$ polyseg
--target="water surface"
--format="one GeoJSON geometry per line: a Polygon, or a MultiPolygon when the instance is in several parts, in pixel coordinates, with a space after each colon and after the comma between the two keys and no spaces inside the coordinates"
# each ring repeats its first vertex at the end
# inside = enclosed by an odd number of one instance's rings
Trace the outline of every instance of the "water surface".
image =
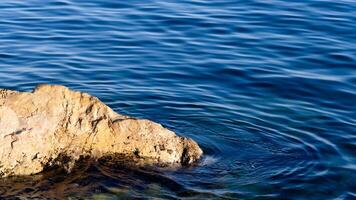
{"type": "Polygon", "coordinates": [[[154,120],[182,135],[195,139],[204,149],[205,155],[198,166],[176,170],[130,168],[123,166],[112,166],[100,163],[84,164],[68,176],[56,170],[31,177],[0,179],[0,197],[12,199],[30,198],[87,199],[149,199],[153,198],[186,199],[356,199],[356,24],[356,2],[352,0],[306,0],[302,1],[262,0],[226,0],[212,1],[196,0],[192,1],[154,0],[141,1],[61,0],[46,1],[40,0],[1,0],[0,8],[0,87],[30,92],[39,83],[63,84],[73,89],[84,91],[96,96],[119,113],[154,120]]]}

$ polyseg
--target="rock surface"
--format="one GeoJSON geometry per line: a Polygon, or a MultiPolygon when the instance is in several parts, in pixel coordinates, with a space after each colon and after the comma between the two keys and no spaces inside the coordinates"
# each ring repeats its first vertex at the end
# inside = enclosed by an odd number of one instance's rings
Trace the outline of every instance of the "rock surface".
{"type": "Polygon", "coordinates": [[[38,173],[49,167],[58,165],[70,171],[76,161],[84,157],[97,159],[105,157],[118,155],[142,161],[149,164],[180,165],[189,165],[200,158],[202,152],[197,143],[190,139],[180,137],[171,131],[164,128],[159,124],[143,119],[137,119],[118,114],[96,98],[84,93],[73,91],[63,86],[53,85],[40,85],[32,92],[20,92],[8,90],[0,90],[0,177],[19,175],[28,175],[38,173]]]}

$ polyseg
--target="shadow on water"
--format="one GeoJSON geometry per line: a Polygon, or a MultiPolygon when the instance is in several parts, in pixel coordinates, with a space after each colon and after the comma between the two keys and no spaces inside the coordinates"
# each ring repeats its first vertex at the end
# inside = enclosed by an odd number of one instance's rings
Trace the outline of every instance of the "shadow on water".
{"type": "MultiPolygon", "coordinates": [[[[212,197],[216,196],[207,192],[201,192],[190,189],[186,187],[182,184],[177,182],[166,173],[174,169],[166,169],[155,167],[141,167],[125,163],[125,161],[115,162],[102,161],[82,160],[75,167],[71,173],[67,173],[63,170],[58,168],[47,170],[47,171],[36,175],[20,177],[9,177],[0,180],[0,197],[8,199],[82,199],[123,198],[134,199],[159,198],[176,199],[182,197],[190,198],[207,197],[212,197]]],[[[186,171],[190,171],[191,169],[188,168],[179,170],[186,171]]]]}

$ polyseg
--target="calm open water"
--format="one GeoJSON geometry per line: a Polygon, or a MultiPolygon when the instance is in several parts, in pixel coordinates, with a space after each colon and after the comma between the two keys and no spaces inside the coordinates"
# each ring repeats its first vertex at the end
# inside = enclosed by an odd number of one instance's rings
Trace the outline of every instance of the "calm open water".
{"type": "Polygon", "coordinates": [[[102,1],[98,0],[1,0],[0,8],[0,87],[30,92],[37,83],[63,84],[71,88],[91,93],[120,113],[156,121],[184,136],[193,137],[203,148],[206,154],[198,166],[176,170],[134,168],[95,163],[78,166],[78,170],[68,175],[54,171],[30,177],[0,179],[0,197],[12,199],[36,198],[81,199],[123,199],[128,198],[147,199],[154,198],[183,199],[356,199],[356,0],[350,0],[267,0],[193,0],[102,1]]]}

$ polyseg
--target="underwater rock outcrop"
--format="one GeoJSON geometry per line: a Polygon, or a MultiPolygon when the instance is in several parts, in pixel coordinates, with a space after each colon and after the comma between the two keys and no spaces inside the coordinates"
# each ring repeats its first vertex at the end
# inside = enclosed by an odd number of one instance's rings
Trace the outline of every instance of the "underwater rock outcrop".
{"type": "Polygon", "coordinates": [[[76,162],[85,156],[96,159],[118,155],[149,164],[176,165],[188,165],[199,159],[202,152],[197,143],[190,139],[178,136],[173,132],[152,121],[134,118],[118,114],[96,98],[88,94],[70,90],[66,87],[57,85],[39,85],[33,92],[20,92],[0,89],[0,177],[19,175],[29,175],[38,173],[51,166],[60,166],[70,171],[76,162]]]}

